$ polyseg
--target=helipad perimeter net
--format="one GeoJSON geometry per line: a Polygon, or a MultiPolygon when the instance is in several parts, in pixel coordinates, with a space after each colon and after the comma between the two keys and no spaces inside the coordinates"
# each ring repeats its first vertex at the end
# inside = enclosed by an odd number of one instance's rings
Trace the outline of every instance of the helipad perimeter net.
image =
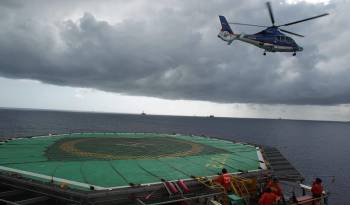
{"type": "Polygon", "coordinates": [[[193,136],[135,133],[100,133],[88,134],[84,133],[30,138],[16,139],[0,144],[0,174],[9,172],[19,174],[23,177],[33,179],[42,182],[53,182],[57,184],[65,183],[73,189],[88,190],[92,185],[97,189],[111,189],[134,185],[159,183],[163,180],[169,180],[189,179],[193,176],[214,176],[225,166],[231,173],[245,171],[257,171],[261,165],[260,152],[254,146],[210,138],[193,136]]]}

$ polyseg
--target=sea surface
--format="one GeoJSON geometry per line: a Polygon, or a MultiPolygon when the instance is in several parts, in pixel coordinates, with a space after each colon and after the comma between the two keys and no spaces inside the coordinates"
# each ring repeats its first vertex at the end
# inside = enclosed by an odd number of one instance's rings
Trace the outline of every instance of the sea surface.
{"type": "Polygon", "coordinates": [[[0,109],[0,138],[18,137],[65,133],[88,132],[141,132],[174,133],[202,135],[232,140],[252,143],[277,147],[306,178],[308,182],[315,177],[319,176],[324,180],[325,186],[331,193],[330,205],[350,205],[350,123],[344,122],[334,122],[312,121],[259,119],[192,117],[141,115],[72,112],[58,111],[34,110],[8,109],[0,109]],[[331,176],[336,176],[333,181],[331,176]]]}

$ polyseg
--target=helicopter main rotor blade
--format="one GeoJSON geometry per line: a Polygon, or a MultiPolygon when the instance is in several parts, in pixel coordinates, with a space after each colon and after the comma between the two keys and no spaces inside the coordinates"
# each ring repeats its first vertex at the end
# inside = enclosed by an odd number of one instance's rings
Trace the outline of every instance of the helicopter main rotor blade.
{"type": "Polygon", "coordinates": [[[238,23],[234,22],[232,22],[228,23],[231,24],[235,25],[248,26],[261,27],[266,28],[270,26],[257,25],[253,24],[238,23]]]}
{"type": "Polygon", "coordinates": [[[268,9],[271,21],[273,26],[275,25],[275,21],[272,9],[271,4],[270,2],[266,2],[266,5],[268,9]]]}
{"type": "Polygon", "coordinates": [[[288,31],[283,29],[279,29],[280,31],[294,35],[300,37],[304,37],[304,36],[299,34],[288,31]]]}
{"type": "Polygon", "coordinates": [[[277,26],[279,27],[283,26],[287,26],[299,23],[310,20],[318,18],[329,15],[329,13],[326,13],[312,17],[296,21],[281,25],[277,26]]]}

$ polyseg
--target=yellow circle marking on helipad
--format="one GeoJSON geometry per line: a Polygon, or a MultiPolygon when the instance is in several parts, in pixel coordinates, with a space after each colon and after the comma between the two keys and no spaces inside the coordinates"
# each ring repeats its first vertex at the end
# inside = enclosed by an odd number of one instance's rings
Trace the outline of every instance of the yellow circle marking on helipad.
{"type": "Polygon", "coordinates": [[[183,140],[171,139],[167,138],[165,142],[170,142],[183,144],[186,145],[190,145],[191,147],[190,149],[186,151],[176,152],[169,154],[160,154],[156,156],[152,156],[146,155],[142,156],[124,155],[115,155],[107,153],[101,153],[86,151],[80,149],[76,147],[76,144],[89,141],[96,140],[96,138],[87,138],[83,139],[80,139],[72,140],[63,143],[59,146],[61,150],[67,153],[77,156],[91,158],[103,159],[110,160],[116,160],[139,159],[150,159],[154,158],[177,157],[181,157],[198,154],[199,153],[203,150],[203,146],[199,144],[188,141],[183,140]]]}

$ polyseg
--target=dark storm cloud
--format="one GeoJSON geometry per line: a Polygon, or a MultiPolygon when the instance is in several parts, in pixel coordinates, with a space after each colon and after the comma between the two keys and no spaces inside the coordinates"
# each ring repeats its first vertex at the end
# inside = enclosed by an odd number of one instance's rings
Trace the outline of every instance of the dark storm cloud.
{"type": "MultiPolygon", "coordinates": [[[[260,1],[246,0],[232,2],[228,1],[148,1],[144,9],[129,10],[136,15],[130,15],[115,23],[107,22],[94,13],[94,6],[102,6],[90,1],[59,2],[53,5],[47,2],[35,1],[29,4],[11,3],[0,4],[0,75],[9,78],[35,79],[47,83],[68,86],[86,87],[131,95],[150,96],[169,99],[179,99],[202,100],[218,102],[227,102],[277,104],[335,104],[350,103],[350,85],[348,81],[350,76],[348,60],[350,56],[347,48],[350,42],[347,11],[350,7],[346,2],[332,2],[328,5],[319,4],[313,5],[303,3],[291,5],[278,1],[272,1],[278,24],[331,11],[331,16],[311,22],[293,26],[287,29],[306,35],[305,39],[296,39],[304,48],[304,52],[295,57],[288,54],[269,54],[264,57],[260,49],[238,42],[228,46],[216,37],[219,27],[217,14],[225,14],[229,19],[251,23],[270,24],[264,4],[260,1]],[[83,11],[79,18],[72,20],[69,16],[79,9],[83,11]]],[[[234,31],[256,32],[256,28],[234,27],[234,31]]],[[[130,8],[122,3],[116,2],[121,13],[124,6],[130,8]]]]}

